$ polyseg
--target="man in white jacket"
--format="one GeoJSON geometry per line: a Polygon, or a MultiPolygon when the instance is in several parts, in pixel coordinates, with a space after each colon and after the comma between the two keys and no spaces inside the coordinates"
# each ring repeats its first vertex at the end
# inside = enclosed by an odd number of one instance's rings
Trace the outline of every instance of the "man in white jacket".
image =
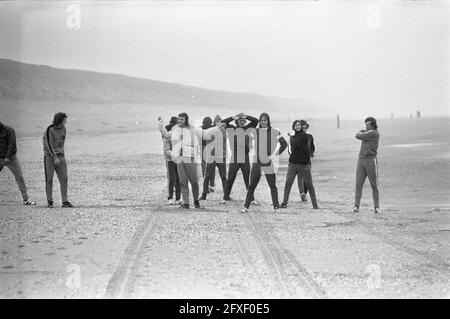
{"type": "Polygon", "coordinates": [[[178,122],[176,126],[172,128],[170,133],[164,131],[162,119],[159,125],[161,133],[170,137],[172,148],[171,155],[174,162],[177,163],[177,169],[180,181],[182,197],[183,202],[181,206],[184,208],[189,208],[189,183],[191,184],[195,208],[201,208],[199,200],[198,166],[201,162],[201,140],[206,139],[211,139],[212,136],[222,134],[220,130],[225,124],[205,130],[189,125],[189,116],[185,113],[178,114],[178,122]]]}

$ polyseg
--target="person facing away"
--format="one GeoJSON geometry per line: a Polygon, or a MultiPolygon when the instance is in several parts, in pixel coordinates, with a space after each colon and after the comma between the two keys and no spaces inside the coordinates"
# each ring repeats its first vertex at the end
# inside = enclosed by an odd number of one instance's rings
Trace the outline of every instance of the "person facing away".
{"type": "MultiPolygon", "coordinates": [[[[202,173],[203,178],[205,178],[206,172],[206,160],[204,157],[204,150],[207,144],[212,141],[206,140],[202,140],[202,161],[201,165],[202,173]]],[[[212,121],[211,117],[207,116],[203,118],[201,129],[205,130],[214,127],[213,121],[212,121]]],[[[208,193],[210,192],[214,192],[215,190],[215,169],[212,173],[209,186],[208,189],[208,193]]]]}
{"type": "Polygon", "coordinates": [[[355,138],[361,141],[361,145],[357,164],[356,175],[355,198],[355,203],[353,211],[358,214],[359,210],[363,187],[366,178],[368,176],[372,191],[374,206],[374,213],[380,213],[379,202],[379,191],[378,168],[377,154],[380,136],[376,119],[373,117],[368,117],[364,120],[366,129],[356,133],[355,138]]]}
{"type": "MultiPolygon", "coordinates": [[[[165,132],[164,134],[170,138],[172,147],[171,154],[172,159],[177,165],[177,170],[179,175],[181,188],[182,199],[183,203],[180,207],[189,209],[189,184],[191,184],[195,209],[196,208],[201,208],[199,200],[198,167],[198,163],[201,163],[201,141],[204,139],[210,139],[212,135],[220,131],[220,127],[213,127],[207,130],[203,130],[190,125],[188,114],[184,113],[178,114],[177,125],[172,128],[171,132],[165,132]]],[[[163,124],[160,120],[160,131],[163,124]]]]}
{"type": "MultiPolygon", "coordinates": [[[[168,201],[169,205],[182,204],[180,199],[181,195],[181,187],[178,174],[176,163],[172,160],[171,155],[171,150],[172,148],[171,144],[169,136],[168,138],[162,131],[163,148],[164,156],[166,163],[167,174],[168,184],[168,201]],[[175,202],[173,197],[174,191],[175,189],[175,202]]],[[[177,123],[177,116],[172,116],[168,125],[165,126],[165,131],[169,133],[177,123]]]]}
{"type": "Polygon", "coordinates": [[[272,204],[275,211],[279,208],[278,194],[278,190],[276,186],[276,178],[275,165],[274,161],[282,154],[287,147],[287,143],[286,141],[277,129],[271,127],[270,120],[270,116],[266,113],[262,113],[259,118],[259,126],[255,129],[254,144],[256,160],[252,167],[250,184],[246,196],[244,207],[241,211],[243,214],[247,212],[254,197],[255,190],[260,180],[263,171],[271,191],[272,204]]]}
{"type": "MultiPolygon", "coordinates": [[[[248,191],[250,175],[250,158],[249,154],[250,148],[250,133],[255,129],[258,124],[258,119],[249,115],[238,113],[240,114],[223,119],[221,123],[225,123],[229,138],[231,151],[231,155],[228,174],[226,192],[223,198],[224,202],[232,200],[230,196],[238,171],[241,170],[246,188],[248,191]]],[[[253,198],[252,203],[256,204],[253,198]]]]}
{"type": "MultiPolygon", "coordinates": [[[[306,132],[308,140],[308,149],[310,157],[310,158],[314,158],[316,148],[315,147],[314,140],[313,136],[309,133],[308,134],[309,124],[304,120],[300,120],[303,130],[304,131],[306,132]]],[[[307,200],[306,196],[308,192],[308,188],[304,180],[303,181],[301,177],[299,173],[299,175],[297,175],[297,179],[298,187],[302,202],[307,202],[307,200]]]]}
{"type": "Polygon", "coordinates": [[[222,188],[225,195],[227,189],[226,168],[227,144],[227,136],[226,132],[225,125],[222,124],[222,120],[220,116],[216,115],[214,119],[214,123],[216,127],[220,127],[220,134],[214,135],[211,136],[211,140],[203,150],[203,156],[206,160],[206,172],[203,184],[203,191],[200,200],[206,200],[208,192],[208,187],[210,180],[214,178],[215,174],[215,169],[217,166],[222,183],[222,188]]]}
{"type": "Polygon", "coordinates": [[[301,120],[295,120],[292,125],[293,132],[287,133],[290,137],[290,142],[289,140],[291,150],[285,184],[283,201],[280,207],[283,208],[287,208],[290,193],[292,185],[296,176],[300,181],[304,182],[309,190],[312,203],[314,209],[318,209],[315,191],[312,180],[310,164],[310,151],[308,147],[308,138],[307,133],[304,131],[301,120]]]}
{"type": "Polygon", "coordinates": [[[54,115],[53,123],[46,128],[43,138],[44,163],[46,186],[46,192],[48,207],[53,208],[54,207],[53,196],[53,181],[55,170],[59,181],[63,208],[70,208],[74,206],[68,201],[68,185],[67,164],[65,158],[64,146],[66,138],[66,122],[67,116],[65,113],[59,112],[54,115]]]}
{"type": "Polygon", "coordinates": [[[0,122],[0,171],[6,166],[12,173],[15,179],[21,193],[23,202],[23,205],[36,205],[36,202],[29,200],[27,189],[22,172],[20,164],[17,158],[17,150],[16,137],[15,132],[13,128],[0,122]]]}

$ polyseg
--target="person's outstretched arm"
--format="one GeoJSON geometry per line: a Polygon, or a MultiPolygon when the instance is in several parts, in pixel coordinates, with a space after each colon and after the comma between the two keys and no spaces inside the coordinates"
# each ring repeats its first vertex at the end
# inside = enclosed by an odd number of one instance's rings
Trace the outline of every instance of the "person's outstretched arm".
{"type": "Polygon", "coordinates": [[[250,128],[256,128],[259,122],[260,121],[256,118],[252,116],[248,115],[246,115],[246,119],[250,121],[250,123],[245,126],[245,129],[250,128]]]}

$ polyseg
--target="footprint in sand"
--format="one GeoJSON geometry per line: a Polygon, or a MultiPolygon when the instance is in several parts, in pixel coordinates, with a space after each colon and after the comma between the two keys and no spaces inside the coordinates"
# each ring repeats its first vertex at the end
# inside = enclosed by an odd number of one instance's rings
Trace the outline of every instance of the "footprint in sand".
{"type": "Polygon", "coordinates": [[[80,242],[74,242],[73,245],[81,245],[84,243],[80,242]]]}
{"type": "Polygon", "coordinates": [[[55,249],[59,250],[64,250],[67,248],[63,247],[59,247],[55,249]]]}
{"type": "Polygon", "coordinates": [[[2,268],[4,269],[12,269],[15,267],[12,265],[7,265],[2,268]]]}
{"type": "Polygon", "coordinates": [[[45,253],[44,255],[49,256],[55,255],[57,253],[51,252],[47,252],[49,253],[45,253]]]}

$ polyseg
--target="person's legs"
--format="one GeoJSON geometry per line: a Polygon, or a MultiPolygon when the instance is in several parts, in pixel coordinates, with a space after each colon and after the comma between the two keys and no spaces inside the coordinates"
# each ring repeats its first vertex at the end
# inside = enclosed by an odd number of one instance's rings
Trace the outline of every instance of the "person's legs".
{"type": "Polygon", "coordinates": [[[203,187],[202,198],[205,199],[206,199],[206,197],[209,192],[210,181],[215,170],[215,162],[211,162],[213,163],[207,163],[206,166],[206,170],[203,182],[203,187]]]}
{"type": "Polygon", "coordinates": [[[52,203],[53,199],[52,194],[53,178],[55,169],[54,166],[54,161],[52,157],[50,156],[44,156],[44,168],[45,172],[46,190],[47,201],[52,203]]]}
{"type": "Polygon", "coordinates": [[[372,189],[373,200],[375,208],[379,208],[379,191],[378,170],[378,164],[377,157],[373,159],[368,160],[370,159],[365,160],[365,165],[367,173],[368,178],[372,189]]]}
{"type": "Polygon", "coordinates": [[[29,200],[28,199],[28,197],[26,185],[23,176],[19,162],[16,158],[9,160],[9,162],[4,166],[7,166],[10,170],[14,176],[22,196],[23,201],[29,200]]]}
{"type": "Polygon", "coordinates": [[[311,170],[309,165],[306,165],[302,170],[301,174],[302,174],[303,179],[309,190],[310,194],[310,196],[313,207],[316,207],[317,205],[317,201],[315,192],[315,188],[314,188],[312,179],[311,170]]]}
{"type": "Polygon", "coordinates": [[[251,203],[251,202],[254,198],[254,192],[260,180],[261,176],[261,169],[260,165],[255,163],[252,167],[251,176],[252,177],[248,188],[244,205],[244,207],[248,209],[251,203]]]}
{"type": "Polygon", "coordinates": [[[363,164],[363,160],[362,159],[358,159],[357,165],[356,176],[355,197],[355,206],[359,208],[362,195],[363,186],[367,175],[365,168],[363,164]]]}
{"type": "Polygon", "coordinates": [[[210,185],[211,187],[215,187],[215,178],[216,174],[215,165],[214,168],[211,174],[210,179],[210,185]]]}
{"type": "Polygon", "coordinates": [[[65,158],[62,155],[60,158],[59,156],[60,163],[59,165],[55,165],[55,169],[60,185],[61,194],[62,202],[64,202],[68,201],[67,194],[68,185],[67,166],[65,158]]]}
{"type": "MultiPolygon", "coordinates": [[[[289,199],[291,188],[298,171],[296,168],[295,164],[289,163],[287,172],[284,190],[283,203],[285,205],[287,205],[289,199]]],[[[297,180],[301,180],[300,176],[297,180]]]]}
{"type": "Polygon", "coordinates": [[[239,168],[239,164],[238,163],[230,162],[229,167],[229,168],[226,191],[224,195],[224,199],[228,199],[231,193],[232,188],[237,174],[239,168]]]}
{"type": "MultiPolygon", "coordinates": [[[[186,172],[187,178],[190,184],[191,184],[194,202],[194,203],[198,201],[199,199],[199,185],[198,180],[199,182],[197,163],[185,163],[186,168],[186,172]]],[[[211,164],[207,164],[207,166],[209,165],[211,164]]]]}
{"type": "Polygon", "coordinates": [[[167,174],[168,188],[168,200],[174,199],[173,198],[173,191],[175,184],[175,177],[173,171],[173,166],[171,165],[172,161],[166,161],[167,174]]]}
{"type": "Polygon", "coordinates": [[[176,201],[179,201],[181,196],[181,189],[180,180],[179,178],[177,166],[175,162],[171,162],[173,163],[173,167],[175,178],[175,197],[176,201]]]}
{"type": "Polygon", "coordinates": [[[240,165],[242,172],[245,185],[247,189],[249,188],[250,180],[250,175],[251,169],[250,162],[246,160],[246,162],[245,163],[241,163],[240,165]]]}
{"type": "Polygon", "coordinates": [[[226,172],[226,165],[225,161],[221,163],[217,163],[216,161],[216,166],[217,166],[220,178],[221,178],[223,191],[225,195],[227,185],[226,172]]]}
{"type": "Polygon", "coordinates": [[[266,180],[268,182],[271,192],[272,203],[274,208],[279,208],[278,191],[276,184],[276,174],[274,173],[272,174],[265,174],[266,180]]]}
{"type": "Polygon", "coordinates": [[[183,204],[188,205],[189,205],[189,195],[188,178],[186,168],[186,163],[182,162],[177,164],[177,169],[180,181],[181,191],[183,204]]]}

